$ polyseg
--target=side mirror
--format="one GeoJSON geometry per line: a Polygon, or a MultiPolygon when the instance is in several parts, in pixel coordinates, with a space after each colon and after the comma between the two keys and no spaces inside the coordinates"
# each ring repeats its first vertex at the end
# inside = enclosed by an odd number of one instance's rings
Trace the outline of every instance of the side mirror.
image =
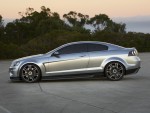
{"type": "Polygon", "coordinates": [[[59,52],[57,51],[53,53],[52,56],[58,57],[59,56],[59,52]]]}

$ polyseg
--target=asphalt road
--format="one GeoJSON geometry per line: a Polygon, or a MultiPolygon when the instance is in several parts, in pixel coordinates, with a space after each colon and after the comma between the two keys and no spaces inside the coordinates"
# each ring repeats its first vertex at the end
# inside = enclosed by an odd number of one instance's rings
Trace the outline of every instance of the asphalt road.
{"type": "Polygon", "coordinates": [[[51,81],[53,80],[46,81],[42,81],[39,83],[24,83],[19,81],[17,82],[11,82],[9,79],[8,69],[12,61],[0,61],[0,113],[150,113],[150,53],[140,53],[140,57],[142,61],[142,67],[138,74],[126,76],[123,80],[119,81],[108,81],[107,79],[103,78],[92,80],[86,79],[88,80],[63,80],[51,81]]]}

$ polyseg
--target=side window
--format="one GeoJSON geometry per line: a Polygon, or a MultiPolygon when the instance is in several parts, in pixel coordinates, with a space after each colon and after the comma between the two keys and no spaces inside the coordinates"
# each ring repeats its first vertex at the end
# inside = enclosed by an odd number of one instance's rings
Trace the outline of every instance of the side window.
{"type": "Polygon", "coordinates": [[[59,50],[57,51],[61,54],[69,54],[76,53],[87,52],[87,45],[85,44],[72,44],[74,45],[69,45],[63,48],[62,48],[59,50]]]}
{"type": "Polygon", "coordinates": [[[97,51],[99,51],[108,50],[108,46],[100,44],[88,44],[88,52],[97,51]]]}

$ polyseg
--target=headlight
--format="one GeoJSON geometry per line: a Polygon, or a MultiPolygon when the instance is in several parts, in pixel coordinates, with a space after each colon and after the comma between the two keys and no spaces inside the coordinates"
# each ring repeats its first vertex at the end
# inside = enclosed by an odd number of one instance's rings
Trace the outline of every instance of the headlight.
{"type": "Polygon", "coordinates": [[[20,61],[16,61],[18,62],[15,62],[13,66],[18,66],[20,63],[20,61]]]}
{"type": "Polygon", "coordinates": [[[128,56],[137,56],[138,54],[137,50],[133,50],[129,52],[128,56]]]}

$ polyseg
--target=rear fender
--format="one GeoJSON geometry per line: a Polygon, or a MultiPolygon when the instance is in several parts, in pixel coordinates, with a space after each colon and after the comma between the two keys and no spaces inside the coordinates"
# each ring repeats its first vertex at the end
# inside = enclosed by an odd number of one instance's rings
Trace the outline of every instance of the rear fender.
{"type": "Polygon", "coordinates": [[[119,62],[124,65],[125,69],[127,69],[127,64],[123,59],[116,57],[112,57],[110,58],[109,58],[103,61],[101,65],[102,69],[104,70],[106,65],[111,62],[115,62],[113,61],[119,62]]]}

